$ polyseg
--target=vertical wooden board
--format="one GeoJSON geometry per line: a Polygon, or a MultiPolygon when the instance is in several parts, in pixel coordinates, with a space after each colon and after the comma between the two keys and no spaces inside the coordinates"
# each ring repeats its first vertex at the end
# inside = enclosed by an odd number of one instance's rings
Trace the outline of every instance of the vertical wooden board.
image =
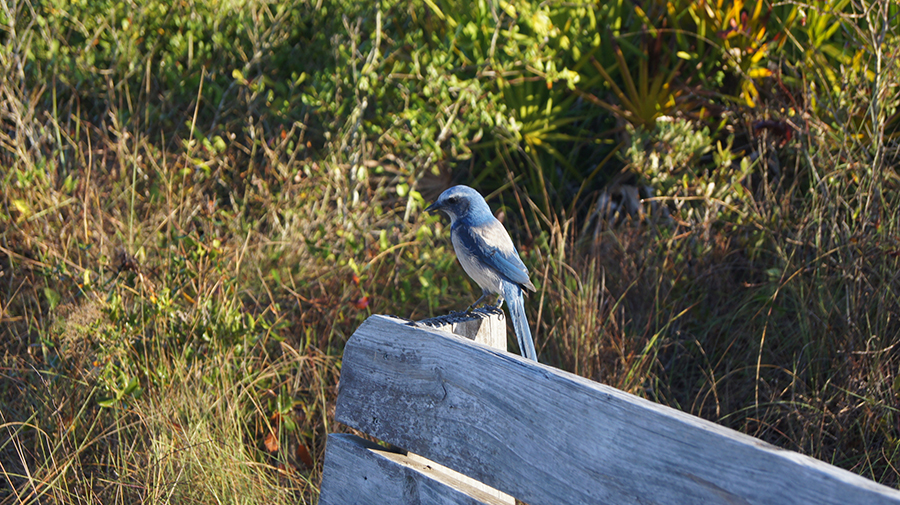
{"type": "Polygon", "coordinates": [[[343,434],[330,434],[327,443],[319,505],[419,504],[425,505],[500,505],[499,501],[446,476],[431,471],[427,466],[410,460],[405,455],[394,453],[353,435],[343,434]]]}
{"type": "Polygon", "coordinates": [[[567,503],[664,504],[900,504],[900,493],[854,474],[720,426],[597,383],[444,333],[411,327],[380,316],[372,316],[358,329],[345,348],[336,420],[467,475],[533,505],[567,503]]]}

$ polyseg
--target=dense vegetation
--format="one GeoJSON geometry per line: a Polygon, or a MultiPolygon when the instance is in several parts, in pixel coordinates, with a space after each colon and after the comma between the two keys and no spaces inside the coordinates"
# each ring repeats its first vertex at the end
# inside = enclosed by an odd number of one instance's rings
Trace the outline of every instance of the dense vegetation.
{"type": "Polygon", "coordinates": [[[372,312],[423,318],[468,306],[478,291],[455,262],[445,222],[420,210],[452,182],[479,187],[512,232],[539,291],[526,301],[541,361],[703,417],[894,486],[900,486],[900,71],[900,6],[887,0],[704,0],[579,2],[479,0],[273,2],[269,0],[207,0],[199,2],[24,1],[0,3],[0,503],[316,502],[326,433],[339,428],[331,420],[343,343],[372,312]]]}

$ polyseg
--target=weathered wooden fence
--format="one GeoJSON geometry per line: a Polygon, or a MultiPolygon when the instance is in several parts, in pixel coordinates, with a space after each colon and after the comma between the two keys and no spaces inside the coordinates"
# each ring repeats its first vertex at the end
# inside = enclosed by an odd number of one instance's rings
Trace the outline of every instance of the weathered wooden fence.
{"type": "MultiPolygon", "coordinates": [[[[690,415],[444,331],[385,316],[371,316],[359,328],[345,347],[335,420],[404,450],[388,449],[348,434],[331,434],[328,439],[320,501],[323,505],[354,504],[510,504],[510,495],[531,505],[552,504],[900,504],[900,492],[849,472],[690,415]]],[[[466,322],[455,330],[505,348],[505,324],[500,315],[466,322]]]]}

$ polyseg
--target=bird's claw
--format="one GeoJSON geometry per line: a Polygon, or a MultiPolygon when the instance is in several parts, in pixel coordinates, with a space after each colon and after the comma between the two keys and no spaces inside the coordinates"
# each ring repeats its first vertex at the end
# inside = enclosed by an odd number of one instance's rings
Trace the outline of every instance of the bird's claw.
{"type": "Polygon", "coordinates": [[[477,306],[473,305],[466,309],[465,313],[470,314],[474,311],[479,310],[491,314],[495,314],[502,313],[501,307],[493,305],[487,304],[483,304],[485,305],[477,306]]]}

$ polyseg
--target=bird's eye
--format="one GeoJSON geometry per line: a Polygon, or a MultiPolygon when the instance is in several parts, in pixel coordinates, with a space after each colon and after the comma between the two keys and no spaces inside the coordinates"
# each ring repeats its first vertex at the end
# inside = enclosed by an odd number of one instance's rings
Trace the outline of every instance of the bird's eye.
{"type": "Polygon", "coordinates": [[[456,203],[457,201],[457,197],[453,196],[447,199],[448,203],[452,205],[456,203]]]}

